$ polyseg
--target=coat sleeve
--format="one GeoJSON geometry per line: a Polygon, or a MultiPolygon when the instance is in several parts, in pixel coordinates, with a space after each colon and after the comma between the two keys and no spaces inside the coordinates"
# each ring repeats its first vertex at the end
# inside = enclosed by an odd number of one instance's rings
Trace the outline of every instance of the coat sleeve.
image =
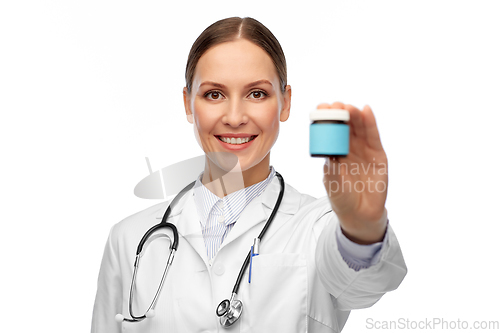
{"type": "Polygon", "coordinates": [[[98,278],[97,290],[94,304],[91,328],[91,333],[116,333],[121,332],[121,324],[115,321],[115,315],[122,312],[122,282],[119,263],[117,253],[117,241],[115,233],[118,225],[114,225],[111,229],[105,247],[98,278]]]}
{"type": "Polygon", "coordinates": [[[356,271],[345,262],[339,251],[335,231],[339,222],[335,213],[331,211],[320,218],[328,220],[319,237],[316,249],[316,266],[318,275],[322,283],[329,293],[336,298],[338,308],[345,311],[369,307],[376,303],[385,293],[396,289],[405,277],[407,269],[397,238],[390,225],[388,225],[387,233],[380,251],[380,260],[375,265],[356,271]]]}

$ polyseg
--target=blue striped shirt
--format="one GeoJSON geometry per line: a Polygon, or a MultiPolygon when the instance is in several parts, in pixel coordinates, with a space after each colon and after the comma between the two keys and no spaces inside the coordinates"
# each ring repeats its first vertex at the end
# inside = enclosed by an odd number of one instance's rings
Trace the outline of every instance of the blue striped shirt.
{"type": "MultiPolygon", "coordinates": [[[[261,194],[272,180],[275,175],[275,170],[273,166],[269,166],[270,172],[266,179],[243,189],[234,192],[222,198],[218,197],[202,184],[201,180],[203,175],[203,171],[198,177],[194,187],[194,199],[200,219],[200,224],[206,248],[208,260],[212,260],[215,256],[224,240],[227,236],[242,213],[244,209],[253,199],[261,194]]],[[[383,242],[367,245],[362,245],[352,242],[343,234],[339,224],[336,231],[337,244],[339,251],[345,262],[356,271],[358,271],[363,268],[367,268],[377,263],[380,259],[381,250],[383,242]]],[[[385,211],[383,218],[387,218],[387,211],[385,211]]]]}
{"type": "Polygon", "coordinates": [[[273,166],[269,167],[270,172],[267,178],[260,182],[232,193],[222,198],[218,197],[202,184],[201,180],[203,171],[198,177],[194,186],[194,198],[200,220],[201,228],[207,252],[208,259],[210,260],[215,256],[224,240],[227,236],[242,213],[244,209],[253,199],[261,194],[272,180],[275,175],[275,170],[273,166]]]}

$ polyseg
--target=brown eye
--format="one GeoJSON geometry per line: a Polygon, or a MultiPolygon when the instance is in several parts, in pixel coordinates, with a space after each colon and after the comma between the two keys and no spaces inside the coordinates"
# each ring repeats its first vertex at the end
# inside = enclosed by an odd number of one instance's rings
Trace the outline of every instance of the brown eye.
{"type": "Polygon", "coordinates": [[[263,91],[256,90],[251,93],[252,98],[257,99],[262,99],[266,96],[268,95],[263,91]]]}
{"type": "Polygon", "coordinates": [[[209,91],[204,94],[204,97],[210,100],[218,100],[223,98],[223,96],[220,92],[216,91],[209,91]]]}

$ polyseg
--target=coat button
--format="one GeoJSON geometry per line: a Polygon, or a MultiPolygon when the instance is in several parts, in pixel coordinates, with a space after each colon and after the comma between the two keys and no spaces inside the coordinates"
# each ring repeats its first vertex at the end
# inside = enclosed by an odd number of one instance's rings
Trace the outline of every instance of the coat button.
{"type": "Polygon", "coordinates": [[[214,273],[219,276],[223,275],[225,273],[225,269],[223,265],[220,263],[216,263],[213,269],[214,273]]]}

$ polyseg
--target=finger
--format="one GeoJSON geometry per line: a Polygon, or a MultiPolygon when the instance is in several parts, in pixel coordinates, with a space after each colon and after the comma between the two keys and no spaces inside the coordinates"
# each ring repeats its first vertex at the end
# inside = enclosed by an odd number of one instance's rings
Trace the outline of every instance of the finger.
{"type": "Polygon", "coordinates": [[[317,109],[344,109],[344,103],[340,102],[335,102],[331,104],[326,103],[322,103],[317,106],[317,109]]]}
{"type": "Polygon", "coordinates": [[[350,115],[350,121],[349,119],[350,126],[353,136],[362,139],[360,140],[365,140],[366,138],[366,129],[364,121],[362,112],[357,108],[351,105],[348,104],[344,107],[349,111],[350,115]]]}
{"type": "Polygon", "coordinates": [[[338,101],[333,103],[332,102],[331,108],[336,109],[344,109],[345,107],[344,103],[338,101]]]}
{"type": "Polygon", "coordinates": [[[374,114],[370,106],[365,105],[362,112],[364,120],[366,131],[366,138],[368,145],[372,148],[379,150],[383,149],[381,141],[374,114]]]}
{"type": "Polygon", "coordinates": [[[330,108],[330,104],[326,103],[322,103],[318,105],[317,108],[318,109],[326,109],[330,108]]]}

